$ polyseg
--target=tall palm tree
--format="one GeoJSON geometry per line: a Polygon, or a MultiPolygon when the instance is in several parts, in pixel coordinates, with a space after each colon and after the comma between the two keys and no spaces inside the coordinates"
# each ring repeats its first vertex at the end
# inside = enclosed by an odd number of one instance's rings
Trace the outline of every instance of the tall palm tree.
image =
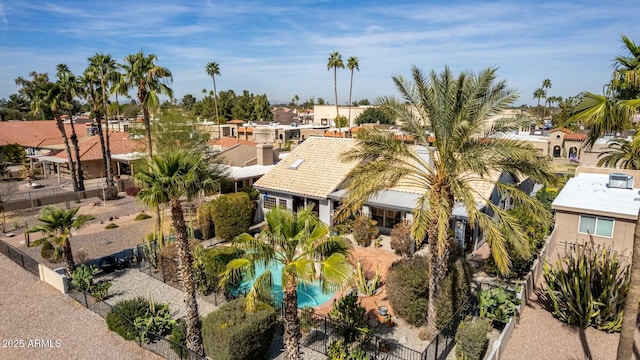
{"type": "MultiPolygon", "coordinates": [[[[114,74],[118,72],[119,65],[109,54],[97,53],[93,56],[88,58],[89,64],[87,71],[99,85],[102,113],[105,119],[105,127],[106,133],[103,137],[100,131],[100,138],[103,155],[106,180],[107,186],[114,186],[113,175],[113,169],[111,163],[111,153],[109,139],[109,124],[107,110],[107,105],[108,95],[110,92],[109,85],[116,76],[114,74]]],[[[98,123],[101,121],[96,119],[98,123]]]]}
{"type": "Polygon", "coordinates": [[[166,84],[173,81],[172,73],[169,69],[155,64],[157,60],[157,56],[153,54],[145,55],[142,51],[126,56],[122,65],[124,70],[125,84],[128,89],[137,89],[137,98],[143,110],[145,132],[148,161],[152,161],[153,153],[149,108],[156,108],[159,104],[158,96],[165,95],[173,99],[173,90],[166,84]]]}
{"type": "Polygon", "coordinates": [[[84,180],[84,176],[81,161],[77,134],[75,130],[75,125],[73,119],[73,109],[72,102],[75,97],[81,95],[83,91],[81,80],[72,73],[66,64],[58,64],[56,68],[57,70],[57,82],[66,98],[65,100],[72,133],[70,137],[71,142],[74,148],[74,154],[76,163],[78,191],[85,191],[84,180]]]}
{"type": "Polygon", "coordinates": [[[202,153],[180,149],[165,153],[154,155],[151,160],[138,169],[134,177],[136,184],[143,187],[137,195],[137,200],[149,206],[157,207],[163,204],[170,204],[172,222],[176,232],[177,244],[178,269],[184,292],[184,300],[186,307],[187,346],[190,350],[202,355],[203,351],[201,325],[196,298],[196,288],[192,268],[193,259],[189,248],[187,228],[185,223],[181,198],[185,197],[189,201],[202,193],[209,194],[218,189],[222,173],[219,167],[213,167],[209,162],[203,161],[202,153]]]}
{"type": "MultiPolygon", "coordinates": [[[[334,73],[334,90],[336,105],[336,119],[339,115],[337,87],[337,69],[339,68],[344,69],[344,64],[342,59],[342,55],[339,52],[335,51],[330,54],[328,59],[327,68],[330,71],[333,67],[334,73]]],[[[339,127],[339,133],[341,130],[339,127]]]]}
{"type": "Polygon", "coordinates": [[[359,71],[359,61],[357,57],[352,56],[348,58],[347,63],[347,67],[350,71],[351,72],[350,77],[350,83],[349,100],[348,105],[349,103],[349,127],[351,124],[351,117],[352,95],[352,89],[353,79],[354,69],[358,71],[359,71]]]}
{"type": "MultiPolygon", "coordinates": [[[[542,83],[542,89],[544,90],[545,96],[548,94],[548,89],[550,89],[552,85],[550,79],[544,79],[542,83]]],[[[546,116],[546,104],[545,107],[544,116],[546,116]]],[[[548,102],[546,100],[545,104],[548,102]]],[[[545,99],[547,100],[549,99],[545,99]]]]}
{"type": "Polygon", "coordinates": [[[418,144],[416,148],[396,138],[391,131],[373,128],[358,132],[356,150],[342,156],[345,161],[362,161],[350,174],[346,185],[347,193],[337,217],[342,218],[360,209],[365,202],[380,191],[399,185],[411,186],[422,192],[413,211],[412,236],[420,243],[427,235],[430,264],[428,318],[429,326],[435,331],[437,295],[448,272],[449,259],[456,254],[451,231],[451,220],[454,203],[466,206],[470,226],[478,225],[484,234],[498,268],[505,274],[509,272],[510,258],[506,246],[507,241],[523,256],[529,247],[526,235],[517,220],[505,210],[481,197],[477,187],[490,186],[524,206],[531,207],[538,221],[547,221],[542,205],[513,185],[498,182],[495,175],[504,173],[521,174],[541,183],[554,183],[554,178],[549,162],[537,158],[536,150],[525,142],[493,138],[499,134],[520,128],[531,121],[524,117],[504,117],[492,122],[491,118],[510,106],[517,97],[516,91],[507,87],[505,81],[496,81],[496,69],[489,68],[476,75],[467,71],[455,77],[448,67],[438,74],[433,70],[427,77],[414,65],[411,82],[399,75],[392,78],[402,99],[381,98],[382,107],[404,122],[404,131],[415,138],[418,144]],[[487,211],[482,211],[479,201],[486,205],[487,211]]]}
{"type": "Polygon", "coordinates": [[[546,94],[543,88],[538,88],[534,91],[533,96],[534,97],[532,98],[537,99],[537,115],[539,116],[540,101],[541,99],[546,97],[546,94]]]}
{"type": "Polygon", "coordinates": [[[640,46],[627,36],[623,35],[621,39],[625,47],[629,53],[628,55],[619,55],[614,58],[614,71],[611,86],[619,99],[630,99],[637,98],[640,93],[640,46]]]}
{"type": "Polygon", "coordinates": [[[206,65],[205,69],[207,73],[212,79],[214,87],[214,103],[215,111],[218,127],[218,138],[221,138],[221,133],[220,122],[217,103],[217,91],[215,79],[215,76],[221,76],[219,64],[215,62],[210,62],[206,65]]]}
{"type": "Polygon", "coordinates": [[[67,162],[72,180],[73,188],[75,192],[79,191],[79,186],[75,163],[74,163],[67,133],[61,116],[70,105],[66,102],[67,98],[67,94],[63,88],[61,82],[52,83],[48,82],[40,86],[35,91],[31,105],[34,111],[38,112],[42,112],[46,109],[53,114],[58,129],[62,137],[67,157],[67,162]]]}
{"type": "Polygon", "coordinates": [[[597,165],[598,166],[635,170],[640,170],[640,138],[635,139],[630,141],[625,139],[613,139],[607,142],[607,150],[602,152],[598,156],[599,159],[597,165]]]}
{"type": "Polygon", "coordinates": [[[265,215],[267,224],[257,238],[245,233],[237,237],[232,243],[246,250],[245,257],[230,261],[219,283],[224,284],[230,279],[237,279],[241,273],[255,278],[255,265],[260,264],[267,268],[269,264],[278,263],[282,265],[282,274],[273,274],[268,270],[256,278],[246,298],[248,312],[255,311],[256,300],[260,298],[270,298],[272,279],[274,275],[282,278],[283,286],[284,328],[284,341],[287,360],[299,360],[299,334],[300,330],[297,307],[297,285],[303,283],[311,283],[319,274],[322,288],[328,290],[346,286],[353,275],[353,266],[347,258],[349,248],[346,241],[339,237],[327,237],[328,227],[314,216],[310,206],[295,213],[281,208],[272,209],[265,215]],[[316,267],[318,261],[320,266],[316,267]]]}
{"type": "MultiPolygon", "coordinates": [[[[116,119],[120,120],[119,95],[128,97],[128,89],[126,85],[124,75],[120,71],[116,71],[111,73],[110,81],[111,85],[110,90],[110,95],[115,95],[116,109],[116,119]]],[[[120,67],[121,69],[121,65],[117,65],[120,67]]]]}
{"type": "Polygon", "coordinates": [[[42,223],[27,229],[28,233],[40,232],[46,236],[41,239],[31,243],[35,246],[50,246],[54,249],[49,254],[49,259],[54,260],[58,260],[64,257],[65,265],[65,273],[68,279],[71,279],[75,265],[70,241],[72,237],[72,231],[80,228],[86,225],[88,221],[95,218],[89,215],[77,215],[79,208],[74,208],[69,210],[53,207],[45,207],[41,211],[37,220],[42,223]]]}

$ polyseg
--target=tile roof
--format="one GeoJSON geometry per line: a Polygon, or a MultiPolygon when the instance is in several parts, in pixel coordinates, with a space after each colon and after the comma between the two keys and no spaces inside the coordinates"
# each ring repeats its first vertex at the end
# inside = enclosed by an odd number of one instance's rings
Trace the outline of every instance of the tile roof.
{"type": "Polygon", "coordinates": [[[225,122],[228,124],[244,124],[245,122],[245,121],[237,119],[234,119],[229,121],[225,122]]]}
{"type": "Polygon", "coordinates": [[[223,148],[224,149],[230,148],[238,144],[255,146],[257,143],[252,141],[236,138],[226,137],[222,137],[224,138],[216,139],[212,139],[208,142],[212,145],[216,145],[223,148]]]}
{"type": "MultiPolygon", "coordinates": [[[[16,143],[25,147],[51,147],[49,146],[63,143],[61,135],[57,127],[55,120],[42,120],[38,121],[20,121],[0,122],[0,145],[16,143]]],[[[80,136],[86,135],[85,125],[80,126],[76,125],[76,133],[80,136]]],[[[71,124],[64,124],[65,129],[68,136],[71,134],[71,124]]]]}
{"type": "Polygon", "coordinates": [[[567,134],[564,136],[564,140],[567,141],[583,141],[587,138],[587,134],[579,133],[570,133],[572,134],[567,134]]]}
{"type": "Polygon", "coordinates": [[[352,139],[321,137],[310,137],[298,146],[284,159],[279,162],[273,170],[263,176],[255,183],[255,187],[264,191],[277,191],[324,199],[332,192],[338,189],[350,171],[357,165],[357,161],[349,162],[341,162],[341,155],[354,149],[357,143],[352,139]],[[303,160],[295,170],[289,167],[295,162],[303,160]]]}
{"type": "Polygon", "coordinates": [[[571,134],[572,132],[572,130],[562,127],[558,128],[554,128],[550,130],[549,129],[549,133],[558,132],[556,131],[561,131],[567,134],[571,134]]]}
{"type": "MultiPolygon", "coordinates": [[[[136,152],[144,152],[145,145],[143,141],[130,139],[128,133],[111,131],[110,134],[109,142],[111,153],[112,155],[119,154],[126,154],[136,152]]],[[[95,160],[103,159],[103,156],[98,135],[89,137],[83,141],[79,142],[80,157],[82,161],[95,160]]],[[[66,152],[61,152],[54,156],[66,159],[66,152]]]]}

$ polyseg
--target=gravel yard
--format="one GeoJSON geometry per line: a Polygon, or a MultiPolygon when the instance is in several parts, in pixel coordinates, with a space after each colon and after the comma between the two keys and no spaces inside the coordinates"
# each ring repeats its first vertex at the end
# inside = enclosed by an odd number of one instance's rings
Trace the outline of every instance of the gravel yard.
{"type": "Polygon", "coordinates": [[[0,316],[0,339],[2,343],[0,350],[0,360],[28,359],[32,360],[83,359],[125,360],[130,359],[161,359],[161,358],[108,330],[106,323],[100,316],[87,309],[35,277],[4,256],[0,255],[0,316]],[[52,347],[28,347],[29,341],[38,339],[51,340],[52,347]],[[10,340],[23,340],[24,348],[7,348],[5,342],[10,340]]]}

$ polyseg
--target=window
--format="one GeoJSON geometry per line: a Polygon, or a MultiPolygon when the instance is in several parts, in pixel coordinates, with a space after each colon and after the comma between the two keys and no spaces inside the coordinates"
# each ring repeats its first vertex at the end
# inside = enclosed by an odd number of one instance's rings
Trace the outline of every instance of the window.
{"type": "Polygon", "coordinates": [[[272,209],[276,207],[276,198],[270,197],[265,197],[263,200],[263,207],[266,209],[272,209]]]}
{"type": "Polygon", "coordinates": [[[614,219],[599,217],[580,215],[579,227],[578,231],[579,233],[590,234],[606,237],[612,237],[613,235],[614,219]]]}
{"type": "Polygon", "coordinates": [[[279,207],[283,208],[287,208],[287,203],[286,199],[279,199],[278,202],[279,207]]]}

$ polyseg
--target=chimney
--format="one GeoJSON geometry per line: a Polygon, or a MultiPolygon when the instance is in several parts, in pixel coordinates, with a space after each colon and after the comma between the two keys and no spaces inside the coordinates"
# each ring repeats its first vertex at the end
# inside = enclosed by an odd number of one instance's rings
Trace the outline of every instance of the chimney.
{"type": "Polygon", "coordinates": [[[257,165],[273,165],[273,145],[271,144],[262,144],[262,143],[256,145],[257,155],[257,165]]]}

